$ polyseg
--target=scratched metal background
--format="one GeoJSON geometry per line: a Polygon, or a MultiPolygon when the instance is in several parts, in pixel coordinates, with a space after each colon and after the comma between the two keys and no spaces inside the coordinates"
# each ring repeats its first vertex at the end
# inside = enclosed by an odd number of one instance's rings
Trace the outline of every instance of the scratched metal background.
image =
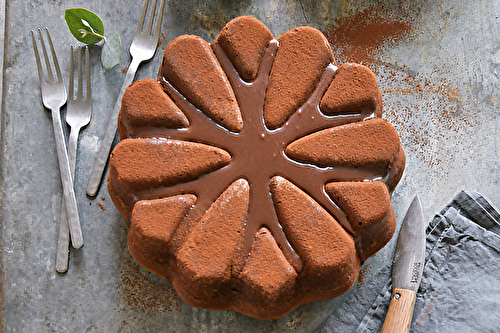
{"type": "MultiPolygon", "coordinates": [[[[128,50],[143,1],[83,1],[43,0],[26,1],[4,0],[0,3],[2,47],[0,51],[2,70],[1,90],[1,238],[0,255],[2,268],[0,327],[9,332],[261,332],[314,331],[349,293],[337,299],[305,305],[282,319],[273,321],[258,321],[230,311],[222,312],[198,310],[185,304],[168,283],[138,267],[130,257],[126,244],[127,226],[111,202],[104,184],[95,200],[85,197],[85,187],[98,147],[124,76],[123,72],[129,61],[128,50]],[[49,113],[43,109],[29,31],[41,27],[49,26],[66,79],[69,66],[69,45],[78,45],[67,29],[63,17],[65,8],[84,6],[100,14],[108,32],[118,31],[122,37],[123,49],[121,64],[111,71],[104,71],[99,64],[100,47],[91,47],[91,54],[94,100],[92,121],[83,131],[80,139],[76,173],[76,190],[86,243],[83,249],[71,252],[69,272],[62,276],[55,273],[55,258],[62,189],[60,184],[53,132],[49,113]]],[[[350,61],[363,62],[377,74],[384,97],[385,115],[399,132],[407,157],[406,171],[392,198],[399,222],[412,197],[420,193],[427,220],[461,189],[479,191],[496,203],[500,203],[499,179],[500,71],[499,0],[384,1],[248,0],[244,1],[214,0],[168,1],[164,14],[163,33],[157,55],[139,69],[136,78],[155,77],[165,45],[179,34],[193,33],[212,41],[227,21],[239,15],[250,14],[262,20],[277,37],[295,26],[310,25],[324,32],[332,43],[339,63],[350,61]]],[[[364,283],[383,265],[387,265],[392,255],[393,241],[363,266],[358,284],[364,283]]]]}

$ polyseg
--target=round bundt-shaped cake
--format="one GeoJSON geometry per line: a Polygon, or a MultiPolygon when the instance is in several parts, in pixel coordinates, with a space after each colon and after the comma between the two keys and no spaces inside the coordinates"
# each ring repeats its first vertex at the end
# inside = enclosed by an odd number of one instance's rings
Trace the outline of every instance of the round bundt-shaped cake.
{"type": "Polygon", "coordinates": [[[132,84],[124,94],[118,124],[121,141],[111,153],[108,188],[115,205],[129,224],[128,245],[132,257],[144,268],[170,281],[182,299],[193,306],[206,309],[230,309],[258,319],[274,319],[285,315],[304,303],[334,298],[347,291],[356,281],[361,264],[385,245],[395,232],[396,220],[390,197],[404,170],[405,156],[395,129],[382,116],[382,98],[375,75],[366,67],[350,63],[337,67],[330,45],[322,33],[311,27],[294,28],[276,40],[264,24],[248,15],[231,20],[211,44],[197,36],[183,35],[170,42],[166,48],[157,79],[143,79],[132,84]]]}

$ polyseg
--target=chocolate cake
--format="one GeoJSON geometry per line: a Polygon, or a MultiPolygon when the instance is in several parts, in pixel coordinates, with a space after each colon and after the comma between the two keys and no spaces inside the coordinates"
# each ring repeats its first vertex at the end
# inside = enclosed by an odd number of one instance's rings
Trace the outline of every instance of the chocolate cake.
{"type": "Polygon", "coordinates": [[[230,21],[212,43],[191,35],[179,36],[166,47],[157,79],[143,79],[132,84],[124,94],[119,120],[120,142],[111,154],[108,188],[115,205],[129,224],[128,245],[132,257],[146,269],[169,280],[182,299],[193,306],[206,309],[230,309],[258,319],[274,319],[285,315],[304,303],[334,298],[349,290],[356,280],[362,263],[385,245],[395,232],[396,220],[390,197],[404,170],[405,156],[394,128],[382,116],[382,98],[375,75],[365,66],[349,63],[339,66],[335,62],[331,47],[322,33],[311,27],[295,28],[276,39],[265,25],[252,17],[244,16],[230,21]]]}

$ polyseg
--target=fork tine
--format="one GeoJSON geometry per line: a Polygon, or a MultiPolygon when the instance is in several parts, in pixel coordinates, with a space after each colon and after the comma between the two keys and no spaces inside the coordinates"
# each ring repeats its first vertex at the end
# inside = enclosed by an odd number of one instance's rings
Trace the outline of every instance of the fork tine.
{"type": "Polygon", "coordinates": [[[58,82],[62,82],[62,76],[59,64],[57,58],[49,32],[48,28],[45,28],[47,34],[50,47],[52,55],[55,68],[57,75],[57,80],[58,82]]]}
{"type": "Polygon", "coordinates": [[[34,50],[36,61],[39,78],[41,84],[41,86],[44,81],[44,76],[42,67],[38,50],[35,37],[34,32],[35,31],[31,30],[32,42],[34,50]]]}
{"type": "Polygon", "coordinates": [[[54,81],[54,79],[48,56],[43,38],[41,31],[41,29],[38,29],[41,44],[43,53],[44,55],[44,59],[45,61],[48,74],[48,79],[49,83],[55,82],[54,81]]]}
{"type": "Polygon", "coordinates": [[[150,15],[147,27],[145,31],[145,33],[150,34],[151,32],[152,27],[154,18],[155,16],[157,0],[154,0],[153,4],[150,11],[150,15]]]}
{"type": "Polygon", "coordinates": [[[154,38],[158,38],[160,33],[162,21],[164,8],[165,2],[165,0],[162,0],[160,4],[160,8],[159,10],[158,17],[154,33],[154,38]]]}
{"type": "Polygon", "coordinates": [[[74,98],[74,72],[73,74],[74,70],[73,49],[73,46],[71,46],[70,51],[70,58],[69,77],[68,95],[69,100],[73,100],[74,98]]]}
{"type": "Polygon", "coordinates": [[[150,0],[145,0],[144,3],[143,8],[140,19],[138,25],[136,33],[140,33],[142,30],[142,29],[144,22],[148,5],[149,1],[150,0]]]}
{"type": "Polygon", "coordinates": [[[91,101],[91,89],[90,70],[89,51],[88,47],[86,45],[85,49],[86,71],[86,99],[87,101],[91,101]]]}
{"type": "Polygon", "coordinates": [[[78,89],[77,98],[78,100],[82,100],[83,93],[82,90],[82,62],[81,47],[78,47],[78,89]]]}

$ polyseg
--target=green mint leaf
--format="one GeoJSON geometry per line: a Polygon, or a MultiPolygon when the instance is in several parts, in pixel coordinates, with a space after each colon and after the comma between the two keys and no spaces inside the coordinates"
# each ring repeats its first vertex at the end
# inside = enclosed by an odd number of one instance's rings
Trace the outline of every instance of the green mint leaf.
{"type": "Polygon", "coordinates": [[[103,68],[107,70],[111,69],[120,63],[121,51],[121,40],[119,34],[116,32],[111,32],[106,38],[102,48],[101,55],[101,63],[103,68]]]}
{"type": "Polygon", "coordinates": [[[77,40],[86,44],[95,44],[104,39],[104,26],[102,20],[93,12],[83,8],[72,8],[65,11],[65,19],[70,31],[77,40]]]}

